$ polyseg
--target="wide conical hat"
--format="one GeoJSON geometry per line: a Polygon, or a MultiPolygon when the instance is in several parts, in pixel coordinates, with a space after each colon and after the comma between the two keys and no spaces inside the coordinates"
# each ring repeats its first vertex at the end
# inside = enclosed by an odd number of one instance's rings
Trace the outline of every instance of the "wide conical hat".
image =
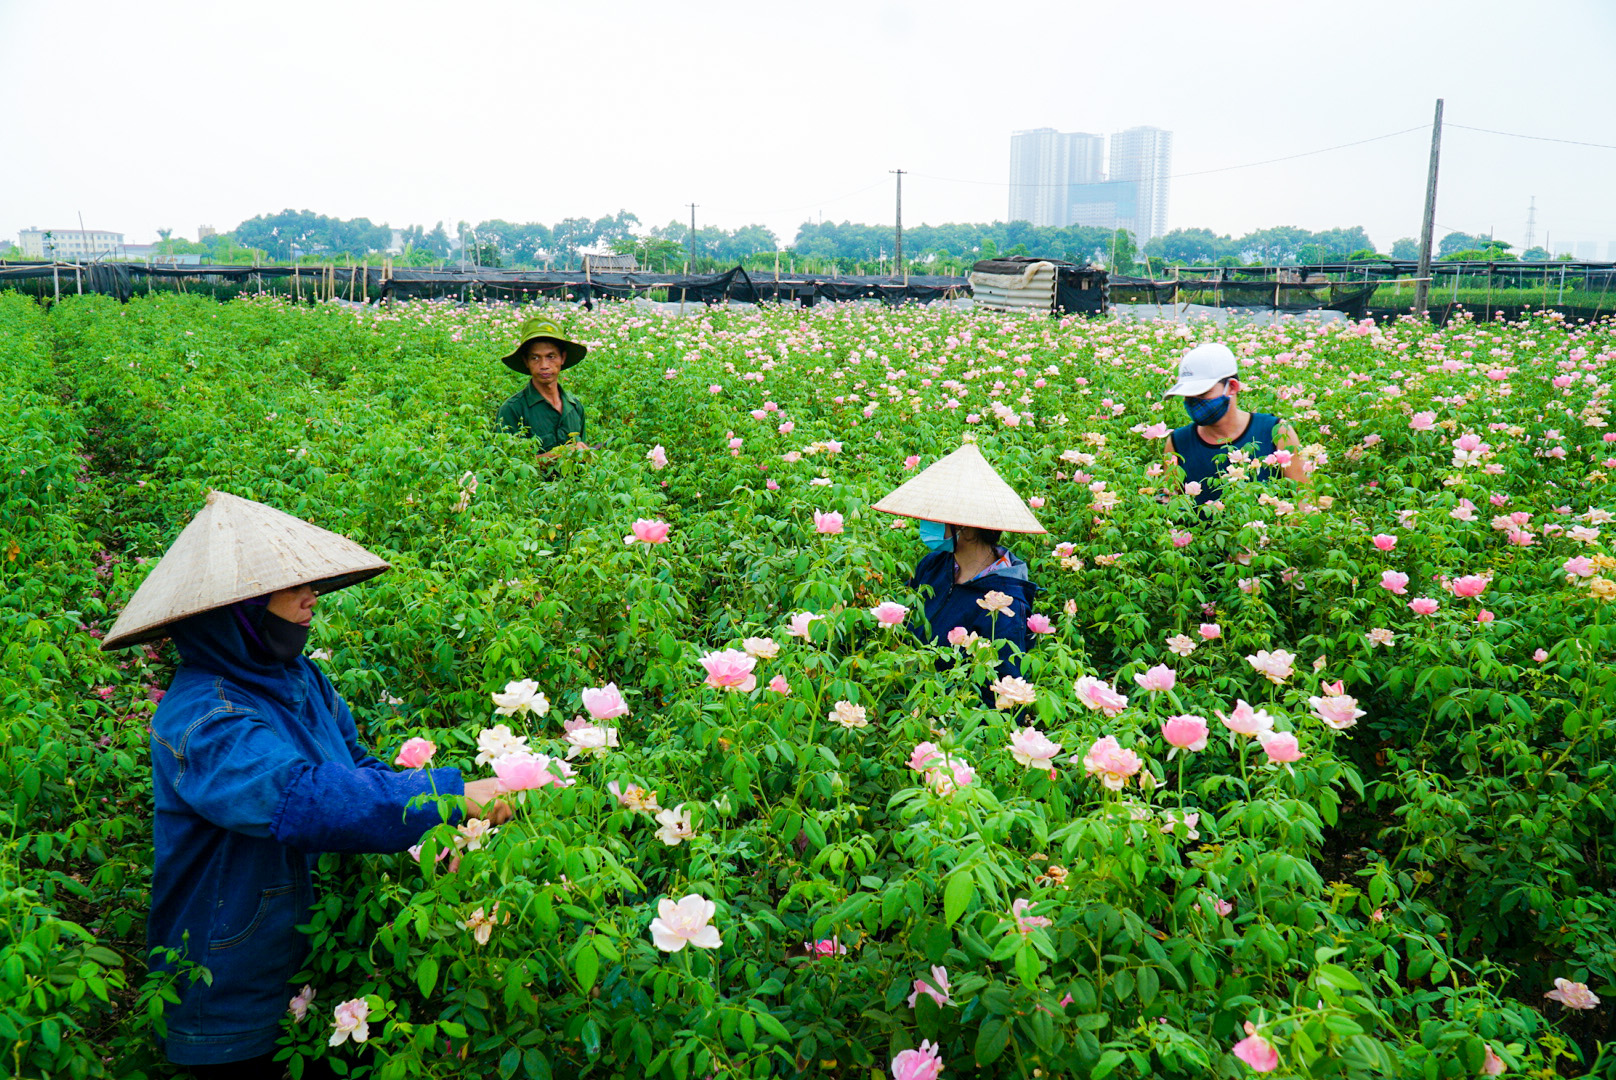
{"type": "Polygon", "coordinates": [[[988,463],[974,443],[968,441],[959,449],[938,461],[877,502],[873,509],[896,515],[977,528],[1023,533],[1047,533],[1025,503],[988,463]]]}
{"type": "Polygon", "coordinates": [[[388,569],[390,565],[350,540],[268,506],[220,491],[209,491],[204,508],[189,523],[130,599],[101,646],[106,651],[166,636],[167,627],[179,620],[240,601],[307,584],[317,585],[322,594],[363,581],[388,569]]]}

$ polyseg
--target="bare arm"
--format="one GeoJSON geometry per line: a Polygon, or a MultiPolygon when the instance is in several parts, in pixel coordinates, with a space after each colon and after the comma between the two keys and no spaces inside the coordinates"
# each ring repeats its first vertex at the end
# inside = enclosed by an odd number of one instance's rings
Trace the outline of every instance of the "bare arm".
{"type": "Polygon", "coordinates": [[[1296,434],[1289,424],[1280,424],[1275,432],[1275,444],[1277,449],[1290,450],[1292,455],[1290,461],[1282,467],[1283,474],[1299,484],[1309,484],[1312,477],[1304,470],[1302,458],[1299,452],[1301,445],[1296,434]]]}

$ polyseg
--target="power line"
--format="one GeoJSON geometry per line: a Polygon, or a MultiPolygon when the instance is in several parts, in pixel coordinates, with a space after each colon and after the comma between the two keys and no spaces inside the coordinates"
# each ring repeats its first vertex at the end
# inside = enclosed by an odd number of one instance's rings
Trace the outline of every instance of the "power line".
{"type": "MultiPolygon", "coordinates": [[[[1167,179],[1176,179],[1244,169],[1306,157],[1392,138],[1416,131],[1429,130],[1425,124],[1398,131],[1310,151],[1242,164],[1170,175],[1167,179]]],[[[987,181],[940,177],[927,174],[913,174],[924,178],[946,182],[972,184],[985,186],[1006,187],[1013,186],[1007,181],[987,181]]],[[[1034,188],[1048,187],[1063,188],[1070,184],[1040,184],[1016,184],[1015,187],[1034,188]]]]}
{"type": "Polygon", "coordinates": [[[1529,140],[1550,142],[1616,150],[1616,145],[1557,138],[1538,136],[1507,132],[1453,123],[1446,126],[1467,130],[1529,140]]]}

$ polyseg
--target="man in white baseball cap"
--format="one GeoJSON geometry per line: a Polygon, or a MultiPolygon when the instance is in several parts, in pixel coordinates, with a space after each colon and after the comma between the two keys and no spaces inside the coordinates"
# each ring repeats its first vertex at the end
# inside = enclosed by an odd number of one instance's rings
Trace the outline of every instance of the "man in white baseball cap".
{"type": "Polygon", "coordinates": [[[1238,377],[1238,363],[1233,351],[1220,342],[1208,342],[1191,349],[1181,358],[1177,381],[1164,395],[1180,397],[1191,422],[1174,430],[1167,439],[1165,465],[1182,470],[1185,487],[1201,505],[1219,498],[1221,494],[1219,479],[1234,465],[1244,477],[1247,462],[1257,466],[1257,480],[1278,474],[1304,484],[1309,478],[1299,453],[1300,443],[1293,429],[1274,414],[1246,412],[1237,402],[1243,387],[1238,377]]]}

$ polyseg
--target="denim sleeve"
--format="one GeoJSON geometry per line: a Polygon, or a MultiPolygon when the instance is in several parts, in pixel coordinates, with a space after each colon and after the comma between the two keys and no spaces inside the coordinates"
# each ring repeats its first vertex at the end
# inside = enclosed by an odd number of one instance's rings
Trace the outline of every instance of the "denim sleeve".
{"type": "Polygon", "coordinates": [[[342,761],[317,763],[306,758],[250,710],[218,709],[194,721],[185,733],[181,753],[183,763],[173,781],[177,794],[199,815],[222,828],[261,838],[269,837],[302,851],[387,852],[404,850],[441,819],[433,805],[408,811],[410,799],[437,786],[440,795],[461,795],[465,789],[458,770],[394,772],[384,766],[361,768],[342,761]]]}

